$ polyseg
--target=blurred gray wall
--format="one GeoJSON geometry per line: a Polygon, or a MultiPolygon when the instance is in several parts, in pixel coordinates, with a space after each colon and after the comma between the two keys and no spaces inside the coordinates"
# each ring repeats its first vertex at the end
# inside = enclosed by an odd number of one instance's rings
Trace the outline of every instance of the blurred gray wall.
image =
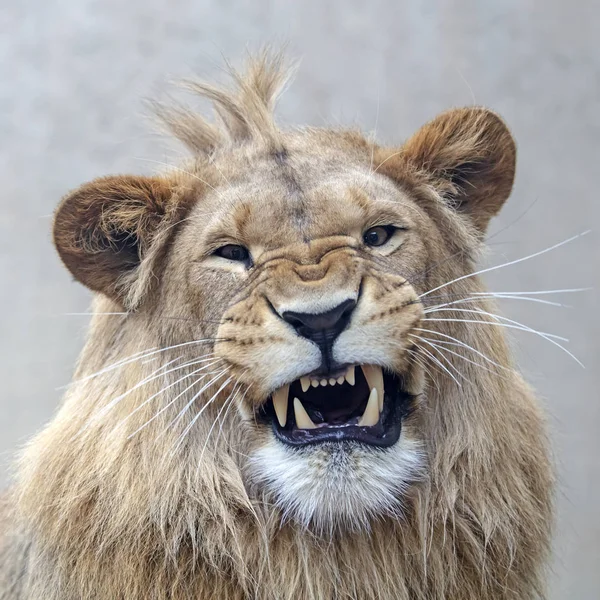
{"type": "Polygon", "coordinates": [[[164,90],[168,78],[196,73],[220,77],[221,54],[237,62],[248,47],[290,40],[290,54],[304,58],[296,81],[281,102],[280,115],[282,123],[358,125],[388,142],[400,141],[438,112],[454,105],[485,104],[502,113],[520,144],[516,188],[501,217],[493,224],[489,264],[497,264],[535,252],[592,227],[596,232],[545,255],[490,274],[489,283],[497,292],[596,286],[595,292],[551,297],[574,308],[561,308],[507,300],[501,307],[510,318],[570,338],[569,348],[587,365],[585,371],[556,347],[532,335],[512,336],[523,370],[538,389],[547,407],[559,472],[558,525],[552,591],[552,599],[597,600],[600,596],[600,415],[598,361],[600,326],[597,311],[600,200],[598,194],[600,63],[597,40],[600,29],[600,4],[591,0],[487,0],[371,0],[301,0],[286,2],[261,0],[4,0],[0,9],[0,447],[0,483],[7,481],[11,454],[52,416],[60,396],[57,387],[67,382],[83,340],[88,317],[67,315],[88,310],[89,294],[62,269],[50,243],[51,214],[60,196],[90,178],[116,172],[148,173],[159,167],[151,161],[173,162],[182,151],[152,133],[140,116],[142,98],[164,90]]]}

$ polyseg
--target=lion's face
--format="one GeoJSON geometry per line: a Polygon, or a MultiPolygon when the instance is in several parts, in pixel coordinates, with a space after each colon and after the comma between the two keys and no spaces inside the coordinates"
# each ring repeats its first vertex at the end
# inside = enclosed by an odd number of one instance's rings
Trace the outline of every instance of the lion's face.
{"type": "Polygon", "coordinates": [[[433,227],[431,221],[408,194],[383,176],[370,173],[369,164],[353,166],[332,160],[327,168],[319,165],[319,153],[300,154],[300,149],[281,165],[270,156],[239,179],[234,187],[213,191],[191,212],[174,245],[172,260],[183,269],[166,269],[165,286],[174,290],[164,294],[170,313],[218,324],[201,330],[216,335],[215,352],[229,376],[242,383],[246,393],[237,395],[237,405],[253,442],[247,464],[249,480],[272,495],[283,510],[305,523],[313,521],[325,528],[340,520],[363,525],[369,515],[398,509],[403,490],[415,476],[419,463],[419,435],[405,425],[422,391],[422,375],[409,354],[415,343],[409,336],[423,314],[413,282],[429,263],[428,242],[433,227]],[[181,273],[185,273],[185,293],[181,293],[181,273]],[[172,298],[187,299],[173,307],[172,298]]]}
{"type": "MultiPolygon", "coordinates": [[[[477,108],[448,112],[424,128],[399,151],[374,147],[356,134],[308,131],[278,136],[276,145],[264,142],[232,148],[184,164],[185,168],[158,178],[105,178],[84,186],[65,199],[57,214],[54,239],[65,263],[82,282],[136,312],[145,332],[160,345],[184,346],[194,340],[207,340],[216,377],[191,400],[217,405],[220,426],[241,431],[226,450],[235,456],[248,492],[257,501],[276,505],[284,517],[322,531],[342,527],[367,527],[372,518],[400,514],[407,489],[427,470],[426,447],[434,435],[420,418],[427,395],[426,357],[416,345],[424,308],[420,295],[468,271],[481,234],[511,189],[515,151],[505,125],[492,113],[477,108]]],[[[212,420],[207,441],[199,435],[198,445],[217,443],[209,435],[216,423],[214,412],[200,410],[184,433],[189,433],[197,418],[212,420]]]]}

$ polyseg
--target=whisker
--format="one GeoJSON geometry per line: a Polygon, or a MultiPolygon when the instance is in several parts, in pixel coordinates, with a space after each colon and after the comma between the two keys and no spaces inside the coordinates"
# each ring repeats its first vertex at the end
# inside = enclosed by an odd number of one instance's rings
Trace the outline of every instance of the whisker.
{"type": "Polygon", "coordinates": [[[430,346],[436,350],[437,350],[440,355],[459,377],[472,384],[472,382],[460,372],[460,370],[456,368],[448,358],[444,356],[440,348],[436,344],[431,341],[420,336],[409,334],[411,337],[416,338],[430,346]]]}
{"type": "Polygon", "coordinates": [[[559,307],[567,307],[568,305],[536,298],[529,297],[535,295],[544,295],[556,293],[573,293],[578,292],[589,291],[593,288],[574,288],[570,289],[546,290],[513,292],[473,292],[468,298],[460,298],[461,294],[430,296],[427,300],[438,298],[442,298],[446,300],[452,297],[459,297],[459,299],[454,301],[432,306],[428,306],[427,309],[432,308],[438,308],[480,299],[485,299],[494,298],[522,300],[541,303],[559,307]]]}
{"type": "Polygon", "coordinates": [[[165,348],[157,348],[155,347],[148,350],[140,351],[106,367],[97,372],[82,378],[73,381],[68,384],[56,389],[62,389],[87,381],[112,370],[119,368],[137,360],[145,359],[151,356],[173,349],[195,344],[212,343],[219,341],[219,338],[203,338],[205,339],[194,340],[169,346],[165,348]]]}
{"type": "MultiPolygon", "coordinates": [[[[443,342],[437,341],[435,344],[439,351],[444,351],[449,353],[465,361],[486,371],[503,378],[508,379],[507,377],[483,365],[464,356],[459,353],[447,348],[439,346],[439,344],[451,344],[451,342],[443,342]]],[[[412,334],[408,334],[412,337],[416,337],[424,341],[428,340],[433,343],[433,341],[428,338],[424,338],[420,336],[413,336],[412,334]]]]}
{"type": "Polygon", "coordinates": [[[197,413],[186,427],[180,436],[173,449],[171,455],[174,455],[178,448],[182,445],[184,440],[187,435],[199,418],[203,413],[215,400],[220,392],[232,381],[233,377],[229,377],[219,388],[211,398],[197,413]]]}
{"type": "MultiPolygon", "coordinates": [[[[533,295],[540,295],[558,293],[575,293],[579,292],[590,291],[594,289],[590,287],[588,288],[573,288],[550,290],[522,291],[512,292],[498,292],[496,293],[511,295],[511,296],[526,295],[530,296],[533,295]]],[[[476,292],[472,295],[482,295],[488,292],[476,292]]]]}
{"type": "MultiPolygon", "coordinates": [[[[243,394],[240,400],[240,403],[243,403],[244,400],[248,393],[248,392],[252,386],[252,384],[250,384],[246,389],[243,394]]],[[[219,438],[223,431],[223,423],[220,423],[219,425],[220,433],[219,431],[219,436],[217,438],[217,443],[219,438]]],[[[223,422],[224,422],[226,417],[229,410],[228,408],[223,418],[223,422]]]]}
{"type": "Polygon", "coordinates": [[[180,421],[195,401],[203,392],[217,381],[224,375],[226,375],[230,368],[226,367],[200,389],[191,399],[178,414],[172,422],[167,426],[166,430],[176,425],[178,421],[180,421]]]}
{"type": "Polygon", "coordinates": [[[442,368],[455,382],[459,388],[463,388],[461,384],[454,376],[436,357],[427,349],[419,345],[418,347],[421,351],[429,356],[431,360],[442,368]]]}
{"type": "Polygon", "coordinates": [[[80,379],[74,380],[67,384],[56,388],[58,390],[65,389],[78,383],[82,383],[112,370],[118,368],[136,360],[140,360],[150,355],[152,351],[157,350],[157,346],[153,348],[142,350],[111,364],[96,372],[80,379]]]}
{"type": "Polygon", "coordinates": [[[210,437],[214,428],[219,420],[221,415],[227,406],[228,411],[230,406],[234,402],[241,388],[241,384],[239,382],[235,384],[229,397],[227,398],[218,412],[210,428],[206,438],[205,443],[200,454],[198,461],[198,467],[200,468],[204,454],[209,442],[210,437]]]}
{"type": "MultiPolygon", "coordinates": [[[[413,328],[417,331],[425,332],[434,334],[448,339],[453,340],[453,343],[470,350],[491,364],[502,369],[507,370],[512,372],[513,370],[498,363],[494,361],[487,356],[483,353],[462,341],[452,336],[432,330],[423,328],[413,328]]],[[[439,340],[435,340],[439,343],[444,343],[448,344],[452,342],[444,342],[439,340]]]]}
{"type": "MultiPolygon", "coordinates": [[[[218,358],[193,371],[170,383],[157,392],[152,395],[148,398],[140,405],[133,410],[125,419],[127,419],[140,410],[152,400],[167,390],[188,378],[193,376],[198,373],[212,367],[220,362],[224,359],[218,358]]],[[[188,363],[180,368],[184,368],[199,363],[188,363]]],[[[207,374],[217,373],[215,372],[210,372],[207,374]]]]}
{"type": "Polygon", "coordinates": [[[461,276],[449,282],[447,282],[420,295],[419,298],[424,297],[436,291],[454,283],[485,273],[509,266],[517,264],[544,254],[584,236],[588,234],[592,230],[587,230],[583,232],[545,249],[521,258],[510,261],[502,264],[489,267],[483,269],[472,273],[461,276]]]}
{"type": "MultiPolygon", "coordinates": [[[[194,382],[187,387],[173,398],[147,421],[140,427],[128,436],[128,440],[131,438],[146,427],[156,419],[178,400],[181,397],[196,385],[202,381],[207,377],[216,373],[216,370],[202,375],[194,380],[194,382]]],[[[200,369],[193,372],[194,374],[202,370],[200,369]]],[[[177,381],[177,383],[186,378],[184,377],[177,381]]],[[[163,387],[162,393],[165,389],[163,387]]],[[[137,411],[141,407],[138,407],[137,411]]],[[[189,375],[185,377],[191,376],[189,375]]]]}
{"type": "MultiPolygon", "coordinates": [[[[527,331],[535,332],[543,336],[567,342],[569,341],[568,339],[557,335],[544,332],[537,331],[526,325],[519,322],[497,314],[488,312],[477,308],[470,309],[451,307],[453,308],[434,308],[426,311],[426,314],[430,314],[440,312],[456,312],[472,314],[479,314],[490,317],[500,322],[504,322],[518,326],[524,330],[527,331]]],[[[484,322],[488,323],[490,322],[486,321],[484,322]]]]}
{"type": "Polygon", "coordinates": [[[160,359],[158,357],[154,357],[152,358],[146,359],[141,361],[141,364],[144,365],[149,364],[158,360],[160,359]]]}
{"type": "MultiPolygon", "coordinates": [[[[223,416],[223,421],[219,423],[219,432],[215,441],[215,446],[218,446],[219,439],[223,433],[223,425],[232,406],[236,403],[232,401],[229,405],[223,416]]],[[[240,400],[240,403],[243,403],[248,392],[252,386],[251,383],[244,392],[240,400]]],[[[229,446],[229,449],[232,450],[239,455],[243,456],[246,458],[250,458],[249,456],[240,452],[229,446]]],[[[200,469],[200,463],[198,467],[200,469]]]]}
{"type": "Polygon", "coordinates": [[[567,341],[569,340],[558,336],[550,336],[529,328],[520,327],[506,323],[484,321],[463,319],[450,319],[426,318],[422,321],[452,322],[463,323],[467,323],[489,325],[513,329],[534,333],[560,348],[574,360],[583,368],[585,368],[584,364],[579,359],[563,346],[556,341],[551,337],[555,337],[563,341],[567,341]]]}
{"type": "MultiPolygon", "coordinates": [[[[212,323],[221,324],[223,319],[201,319],[190,317],[184,317],[168,315],[153,315],[157,318],[175,320],[198,323],[212,323]]],[[[76,313],[62,313],[62,316],[132,316],[138,314],[135,312],[80,312],[76,313]]]]}
{"type": "Polygon", "coordinates": [[[483,294],[476,296],[472,296],[441,304],[427,306],[425,313],[430,309],[436,309],[463,303],[472,302],[488,299],[511,299],[527,301],[559,307],[568,307],[566,305],[556,302],[525,296],[516,296],[507,294],[495,293],[491,293],[487,294],[483,294]]]}
{"type": "Polygon", "coordinates": [[[206,365],[206,368],[223,359],[205,358],[185,363],[176,367],[163,371],[165,367],[182,358],[183,357],[178,357],[178,358],[168,362],[155,371],[147,377],[140,381],[128,390],[112,399],[104,408],[99,411],[98,416],[101,416],[110,410],[134,391],[146,384],[172,372],[198,364],[209,362],[209,365],[206,365]]]}
{"type": "Polygon", "coordinates": [[[129,394],[143,385],[164,374],[169,372],[169,369],[163,373],[160,373],[174,363],[182,359],[184,356],[179,356],[163,364],[157,369],[153,371],[148,375],[140,380],[131,388],[125,392],[120,394],[108,402],[105,406],[101,407],[97,414],[91,419],[94,420],[103,416],[119,402],[129,394]]]}
{"type": "MultiPolygon", "coordinates": [[[[231,407],[235,405],[235,397],[229,404],[223,416],[223,421],[219,421],[219,432],[215,440],[215,446],[219,446],[219,440],[223,432],[223,424],[228,414],[231,409],[231,407]]],[[[240,403],[244,402],[244,400],[249,391],[253,384],[250,384],[242,395],[240,399],[240,403]]],[[[232,450],[241,456],[248,458],[250,458],[248,455],[238,451],[233,448],[229,447],[232,450]]],[[[198,469],[201,465],[202,455],[204,452],[204,448],[198,462],[198,469]]],[[[241,383],[238,391],[238,393],[241,388],[241,383]]],[[[219,419],[219,415],[217,415],[217,420],[219,419]]],[[[207,442],[208,444],[208,437],[207,442]]],[[[205,446],[206,449],[206,443],[205,446]]]]}
{"type": "Polygon", "coordinates": [[[470,300],[477,297],[483,299],[489,297],[496,297],[499,295],[518,299],[522,296],[527,296],[544,295],[558,293],[571,293],[587,291],[590,291],[594,288],[573,288],[569,289],[545,290],[510,292],[512,291],[501,291],[471,292],[448,294],[440,294],[432,296],[429,296],[421,301],[423,303],[438,299],[448,301],[453,298],[460,299],[466,299],[463,297],[468,296],[470,300]]]}

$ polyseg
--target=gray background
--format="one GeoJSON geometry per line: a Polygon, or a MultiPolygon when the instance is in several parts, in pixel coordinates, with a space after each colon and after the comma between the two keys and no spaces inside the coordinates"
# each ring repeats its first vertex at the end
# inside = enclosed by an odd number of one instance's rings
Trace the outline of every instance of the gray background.
{"type": "MultiPolygon", "coordinates": [[[[62,193],[93,177],[114,172],[152,172],[156,161],[174,162],[182,151],[153,133],[141,117],[142,98],[165,90],[168,78],[196,73],[218,78],[222,54],[237,62],[246,50],[270,41],[290,41],[290,55],[303,58],[296,82],[283,99],[279,111],[282,123],[359,125],[387,142],[400,141],[438,112],[453,105],[486,104],[503,114],[520,144],[516,188],[501,217],[492,226],[490,265],[521,257],[596,226],[600,214],[597,179],[600,77],[597,36],[600,29],[600,5],[592,0],[502,0],[430,0],[426,2],[391,0],[297,0],[293,2],[246,0],[3,0],[0,9],[0,446],[0,484],[8,480],[8,466],[13,452],[51,417],[83,341],[88,317],[66,314],[87,311],[90,295],[70,278],[60,264],[50,244],[51,214],[62,193]]],[[[510,317],[537,328],[571,338],[569,346],[586,365],[585,371],[558,349],[533,335],[512,336],[525,373],[541,394],[547,407],[559,472],[558,519],[552,599],[600,599],[600,501],[598,369],[600,322],[595,311],[597,291],[561,296],[572,308],[547,307],[529,302],[506,301],[501,308],[510,317]]],[[[490,286],[497,291],[538,290],[598,285],[598,231],[540,257],[489,275],[490,286]]]]}

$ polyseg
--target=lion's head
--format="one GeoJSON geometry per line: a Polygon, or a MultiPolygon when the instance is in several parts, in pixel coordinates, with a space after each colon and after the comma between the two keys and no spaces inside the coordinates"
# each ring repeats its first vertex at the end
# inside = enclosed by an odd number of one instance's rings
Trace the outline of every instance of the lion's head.
{"type": "MultiPolygon", "coordinates": [[[[171,559],[184,547],[230,577],[242,590],[264,582],[267,560],[295,570],[296,598],[341,596],[376,597],[375,572],[381,571],[379,583],[394,598],[467,598],[473,589],[492,599],[507,581],[520,593],[536,587],[537,567],[546,540],[549,479],[538,411],[526,386],[513,370],[499,327],[489,326],[494,312],[474,271],[486,228],[511,191],[515,167],[515,144],[504,122],[493,112],[477,107],[451,110],[434,119],[399,148],[379,147],[356,132],[314,129],[280,131],[272,121],[272,105],[283,79],[276,60],[256,62],[231,93],[193,82],[192,89],[213,99],[223,125],[220,129],[181,109],[159,109],[164,122],[193,152],[193,158],[155,177],[123,176],[100,178],[67,195],[55,215],[54,238],[59,254],[74,277],[99,294],[91,334],[73,385],[58,416],[33,444],[24,467],[24,490],[47,479],[44,511],[26,490],[22,499],[44,540],[93,535],[98,550],[113,558],[135,546],[140,564],[146,547],[163,547],[171,559]],[[346,583],[319,570],[337,560],[338,569],[355,566],[346,583]],[[331,555],[318,553],[320,538],[342,546],[331,555]],[[363,545],[372,555],[359,557],[363,545]]],[[[71,566],[81,560],[81,547],[69,554],[71,566]]],[[[273,597],[285,597],[272,581],[273,597]]]]}

